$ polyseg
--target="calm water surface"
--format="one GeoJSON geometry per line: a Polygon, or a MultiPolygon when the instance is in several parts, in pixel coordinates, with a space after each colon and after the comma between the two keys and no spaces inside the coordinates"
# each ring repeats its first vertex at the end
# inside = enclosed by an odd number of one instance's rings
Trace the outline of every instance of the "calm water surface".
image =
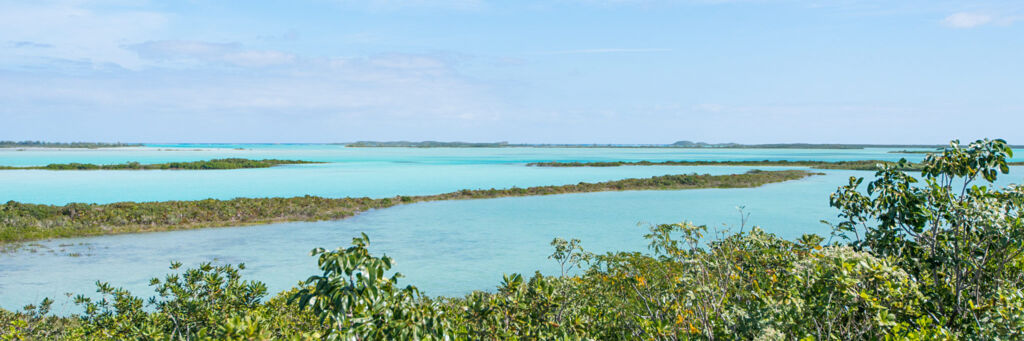
{"type": "MultiPolygon", "coordinates": [[[[167,273],[171,260],[191,265],[206,261],[247,264],[246,277],[266,282],[272,291],[285,290],[316,271],[314,258],[307,256],[310,248],[347,246],[351,238],[365,231],[371,238],[373,252],[390,254],[397,261],[396,270],[406,275],[402,283],[418,285],[427,295],[460,295],[476,289],[491,290],[505,273],[558,272],[556,263],[546,259],[552,237],[580,238],[588,251],[645,250],[642,223],[662,223],[688,220],[713,226],[739,225],[737,206],[745,205],[753,223],[790,240],[804,233],[829,234],[821,219],[834,220],[835,211],[828,207],[828,195],[851,176],[869,176],[871,172],[827,171],[827,175],[752,189],[719,189],[672,191],[633,191],[422,203],[368,212],[346,220],[309,223],[293,223],[40,241],[37,246],[0,256],[0,307],[12,309],[50,297],[57,298],[59,311],[75,312],[63,293],[93,293],[96,279],[127,288],[143,297],[152,296],[147,279],[167,273]]],[[[800,150],[724,150],[717,154],[691,150],[491,149],[487,150],[443,149],[350,149],[321,146],[306,149],[293,146],[271,146],[238,151],[226,147],[199,151],[64,151],[0,152],[0,164],[43,164],[53,162],[113,163],[134,160],[151,162],[229,157],[313,159],[318,155],[332,164],[228,171],[75,172],[24,171],[0,172],[0,200],[25,200],[46,203],[77,201],[159,200],[216,197],[296,195],[309,193],[333,196],[387,196],[399,194],[428,194],[460,189],[558,184],[685,172],[720,173],[746,172],[747,167],[672,167],[534,168],[521,165],[527,162],[557,160],[569,161],[714,159],[718,160],[767,159],[890,159],[901,156],[873,150],[838,151],[800,150]]],[[[998,184],[1021,183],[1024,169],[1017,167],[998,184]]]]}
{"type": "Polygon", "coordinates": [[[361,196],[379,197],[434,194],[464,189],[520,187],[566,184],[695,172],[718,174],[745,172],[748,168],[702,167],[633,167],[565,168],[525,167],[525,163],[542,161],[693,160],[856,160],[869,159],[896,160],[902,157],[917,161],[923,154],[894,154],[888,149],[833,150],[811,149],[733,149],[711,150],[698,149],[634,148],[348,148],[332,145],[247,145],[187,146],[175,145],[139,148],[46,150],[42,149],[0,149],[0,166],[31,166],[70,162],[108,164],[136,161],[144,163],[205,160],[224,157],[293,159],[329,162],[324,164],[292,165],[261,169],[198,171],[81,171],[11,170],[0,172],[0,200],[52,204],[75,202],[105,203],[123,201],[191,200],[217,198],[318,195],[330,197],[361,196]]]}

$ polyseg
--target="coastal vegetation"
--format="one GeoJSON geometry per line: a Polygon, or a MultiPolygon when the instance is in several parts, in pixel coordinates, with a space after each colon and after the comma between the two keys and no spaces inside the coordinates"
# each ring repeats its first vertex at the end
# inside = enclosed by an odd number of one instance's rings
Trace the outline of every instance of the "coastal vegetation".
{"type": "Polygon", "coordinates": [[[254,160],[239,158],[226,158],[201,161],[158,163],[154,164],[142,164],[138,162],[131,162],[120,164],[103,165],[78,163],[56,164],[49,164],[45,166],[32,166],[22,167],[0,166],[0,170],[212,170],[254,168],[265,168],[288,164],[302,164],[321,163],[311,161],[266,159],[254,160]]]}
{"type": "Polygon", "coordinates": [[[898,150],[894,151],[890,151],[887,153],[902,154],[927,154],[934,153],[937,151],[933,150],[898,150]]]}
{"type": "MultiPolygon", "coordinates": [[[[818,169],[859,170],[873,171],[887,167],[894,167],[904,171],[922,171],[926,166],[922,163],[898,162],[874,160],[840,161],[831,162],[825,161],[798,161],[776,160],[764,160],[762,161],[663,161],[659,162],[645,161],[579,162],[540,162],[527,164],[527,166],[546,167],[607,167],[630,166],[751,166],[755,167],[762,166],[807,167],[818,169]]],[[[1007,162],[1007,165],[1024,165],[1024,162],[1007,162]]]]}
{"type": "Polygon", "coordinates": [[[24,141],[0,141],[0,148],[85,148],[89,149],[123,147],[135,147],[144,146],[141,144],[110,143],[90,142],[71,142],[67,143],[63,142],[24,141]]]}
{"type": "Polygon", "coordinates": [[[714,143],[683,141],[678,141],[670,145],[673,147],[686,148],[742,148],[765,149],[862,149],[870,145],[838,144],[823,144],[801,143],[767,144],[750,144],[728,143],[714,143]]]}
{"type": "Polygon", "coordinates": [[[804,178],[813,174],[802,170],[764,171],[755,170],[744,174],[720,175],[700,175],[696,174],[670,175],[592,183],[583,182],[570,185],[499,189],[467,189],[443,194],[420,196],[400,196],[392,198],[325,198],[313,196],[286,198],[239,198],[228,200],[209,199],[195,201],[137,202],[123,202],[107,204],[73,203],[61,206],[20,203],[12,201],[0,205],[0,242],[22,241],[39,239],[135,232],[158,231],[204,227],[232,226],[290,221],[310,221],[339,219],[372,209],[389,207],[400,204],[428,201],[473,199],[629,190],[674,190],[704,188],[744,188],[760,186],[764,184],[804,178]]]}
{"type": "Polygon", "coordinates": [[[865,178],[854,177],[830,196],[830,205],[838,210],[840,219],[830,238],[807,234],[792,242],[741,222],[737,231],[714,230],[687,222],[649,226],[645,235],[650,251],[594,254],[582,249],[583,241],[555,239],[551,256],[563,269],[557,276],[509,274],[490,292],[477,291],[461,297],[429,297],[410,285],[400,286],[401,274],[390,272],[394,259],[369,253],[369,236],[356,236],[349,247],[311,250],[320,269],[289,290],[271,297],[262,283],[243,279],[244,266],[204,264],[182,271],[180,263],[171,263],[171,274],[150,281],[156,294],[148,300],[104,282],[97,283],[98,298],[81,295],[74,299],[85,313],[64,317],[48,315],[52,299],[16,312],[0,311],[0,336],[6,339],[44,339],[323,340],[796,340],[1020,340],[1024,333],[1024,186],[991,187],[999,174],[1007,174],[1011,149],[1001,140],[982,140],[964,147],[952,145],[941,153],[927,156],[919,178],[887,165],[862,189],[865,178]]]}

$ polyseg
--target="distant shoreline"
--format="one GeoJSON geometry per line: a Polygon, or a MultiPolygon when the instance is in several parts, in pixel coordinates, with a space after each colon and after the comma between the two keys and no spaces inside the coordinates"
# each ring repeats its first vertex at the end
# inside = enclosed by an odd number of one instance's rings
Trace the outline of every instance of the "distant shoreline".
{"type": "Polygon", "coordinates": [[[29,148],[48,149],[52,148],[59,149],[91,149],[110,148],[133,147],[141,147],[145,144],[137,143],[126,143],[80,142],[55,142],[33,141],[0,141],[0,148],[29,148]]]}
{"type": "MultiPolygon", "coordinates": [[[[897,166],[897,162],[877,160],[837,161],[833,162],[825,161],[811,161],[764,160],[760,161],[662,161],[658,162],[646,161],[623,161],[601,162],[539,162],[526,164],[527,166],[540,167],[607,167],[630,166],[755,166],[773,166],[806,167],[817,169],[844,170],[863,170],[867,171],[878,170],[880,165],[897,166]]],[[[918,171],[923,170],[923,165],[916,163],[909,163],[900,170],[911,171],[918,171]]],[[[1007,162],[1012,166],[1022,166],[1024,162],[1007,162]]]]}
{"type": "Polygon", "coordinates": [[[267,168],[280,165],[295,164],[305,164],[324,163],[311,161],[270,159],[254,160],[238,158],[228,158],[226,159],[216,159],[201,161],[158,163],[154,164],[141,164],[137,162],[132,162],[120,164],[110,164],[104,165],[76,163],[56,164],[49,164],[45,166],[0,166],[0,170],[37,170],[70,171],[111,170],[214,170],[260,168],[267,168]]]}

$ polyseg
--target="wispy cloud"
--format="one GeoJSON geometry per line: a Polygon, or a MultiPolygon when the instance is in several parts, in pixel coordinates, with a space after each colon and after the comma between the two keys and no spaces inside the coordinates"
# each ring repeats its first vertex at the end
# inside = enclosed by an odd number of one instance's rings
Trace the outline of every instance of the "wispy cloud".
{"type": "Polygon", "coordinates": [[[7,45],[13,48],[51,48],[55,46],[48,44],[40,43],[29,41],[9,41],[7,45]]]}
{"type": "Polygon", "coordinates": [[[433,8],[440,9],[465,10],[477,10],[485,7],[487,3],[483,0],[335,0],[338,4],[349,7],[355,7],[373,10],[383,10],[388,11],[392,10],[433,8]]]}
{"type": "Polygon", "coordinates": [[[139,67],[139,58],[132,53],[120,47],[126,41],[140,41],[165,28],[168,18],[166,14],[133,6],[96,5],[88,1],[55,1],[0,2],[0,31],[19,48],[9,50],[5,57],[25,63],[35,63],[40,60],[51,59],[87,60],[103,63],[114,63],[127,67],[139,67]]]}
{"type": "Polygon", "coordinates": [[[993,22],[993,17],[989,15],[976,13],[962,12],[958,12],[947,17],[943,20],[943,24],[950,27],[957,28],[972,28],[993,22]]]}
{"type": "MultiPolygon", "coordinates": [[[[380,119],[408,119],[488,120],[498,114],[499,104],[487,85],[459,75],[444,58],[427,55],[403,54],[390,54],[377,56],[342,58],[301,58],[275,69],[257,69],[242,73],[231,70],[204,68],[172,68],[152,67],[141,70],[117,69],[98,70],[96,65],[78,63],[66,67],[74,70],[57,74],[46,72],[8,72],[0,78],[0,103],[9,104],[9,112],[46,112],[38,103],[59,103],[80,107],[103,108],[112,112],[145,112],[153,110],[165,110],[191,117],[200,117],[212,111],[230,111],[257,115],[278,112],[314,120],[350,117],[376,117],[380,119]]],[[[219,49],[232,48],[214,44],[210,46],[193,46],[167,53],[170,57],[197,56],[220,58],[219,49]],[[192,51],[192,54],[182,54],[181,50],[192,51]]],[[[228,54],[234,58],[249,58],[243,62],[274,60],[272,53],[251,51],[228,54]]]]}
{"type": "Polygon", "coordinates": [[[280,34],[258,35],[257,39],[264,41],[273,42],[297,42],[301,37],[299,32],[295,28],[287,31],[280,34]]]}
{"type": "Polygon", "coordinates": [[[566,50],[542,52],[539,54],[597,54],[620,53],[643,53],[666,52],[671,52],[673,49],[661,48],[596,48],[592,49],[584,49],[566,50]]]}
{"type": "Polygon", "coordinates": [[[289,53],[269,50],[255,50],[245,49],[240,43],[220,43],[196,41],[174,40],[164,40],[162,41],[151,41],[135,44],[126,45],[125,48],[134,51],[142,58],[161,61],[223,62],[239,66],[250,66],[254,67],[287,64],[295,61],[295,56],[289,53]]]}

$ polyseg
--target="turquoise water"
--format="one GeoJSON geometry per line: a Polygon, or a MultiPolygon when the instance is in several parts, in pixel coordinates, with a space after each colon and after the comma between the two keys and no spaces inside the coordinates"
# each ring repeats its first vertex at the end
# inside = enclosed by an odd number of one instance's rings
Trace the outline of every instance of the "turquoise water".
{"type": "Polygon", "coordinates": [[[361,196],[377,197],[434,194],[464,189],[520,187],[566,184],[695,172],[717,174],[744,172],[750,168],[704,167],[634,167],[564,168],[524,167],[525,163],[542,161],[691,160],[849,160],[873,159],[894,160],[903,157],[918,161],[922,154],[891,154],[888,149],[841,150],[799,149],[733,149],[711,150],[694,149],[586,148],[349,148],[331,145],[222,145],[215,148],[208,146],[161,146],[134,148],[84,150],[0,149],[0,165],[29,166],[71,162],[109,164],[136,161],[144,163],[203,160],[228,157],[294,159],[330,162],[323,164],[291,165],[262,169],[199,171],[78,171],[10,170],[0,172],[0,199],[31,203],[60,204],[71,202],[92,202],[188,200],[217,198],[318,195],[330,197],[361,196]]]}
{"type": "MultiPolygon", "coordinates": [[[[870,176],[871,172],[827,171],[826,175],[751,189],[714,189],[675,191],[632,191],[421,203],[367,212],[343,221],[309,222],[53,240],[0,257],[0,307],[15,308],[49,297],[57,298],[56,312],[76,312],[64,293],[94,293],[94,282],[101,279],[145,297],[152,296],[147,279],[165,274],[171,260],[191,265],[206,261],[247,264],[246,277],[266,282],[272,291],[284,290],[315,272],[315,260],[307,255],[311,248],[347,246],[351,238],[365,231],[371,238],[373,252],[386,253],[396,259],[396,270],[406,275],[403,284],[414,284],[429,295],[461,295],[473,290],[492,290],[504,273],[558,272],[556,264],[547,259],[553,237],[579,238],[589,251],[645,250],[642,223],[664,223],[688,220],[711,226],[739,225],[737,206],[745,206],[752,223],[790,240],[805,233],[828,234],[829,229],[818,220],[834,220],[835,211],[828,207],[828,196],[850,176],[870,176]]],[[[286,153],[275,158],[312,158],[315,153],[346,163],[228,171],[71,172],[28,171],[0,172],[0,201],[13,199],[13,192],[43,202],[137,200],[160,200],[171,198],[250,196],[316,193],[378,196],[434,193],[463,188],[522,186],[689,172],[733,173],[746,171],[747,167],[524,168],[524,162],[551,160],[655,160],[692,158],[725,159],[805,158],[809,159],[880,158],[899,155],[862,151],[725,150],[716,155],[692,155],[686,150],[605,150],[609,156],[594,150],[415,150],[389,150],[391,161],[367,148],[353,151],[321,145],[308,150],[292,146],[272,146],[260,149],[260,153],[286,153]],[[12,192],[8,187],[19,183],[7,178],[15,172],[20,179],[39,179],[12,192]]],[[[76,162],[90,162],[107,157],[166,157],[164,153],[197,153],[181,160],[195,160],[243,151],[221,148],[196,152],[126,151],[72,151],[76,162]]],[[[37,162],[43,159],[70,161],[66,156],[40,151],[17,157],[5,154],[2,162],[37,162]]],[[[1016,166],[1010,176],[1001,178],[999,185],[1021,182],[1024,170],[1016,166]]]]}

